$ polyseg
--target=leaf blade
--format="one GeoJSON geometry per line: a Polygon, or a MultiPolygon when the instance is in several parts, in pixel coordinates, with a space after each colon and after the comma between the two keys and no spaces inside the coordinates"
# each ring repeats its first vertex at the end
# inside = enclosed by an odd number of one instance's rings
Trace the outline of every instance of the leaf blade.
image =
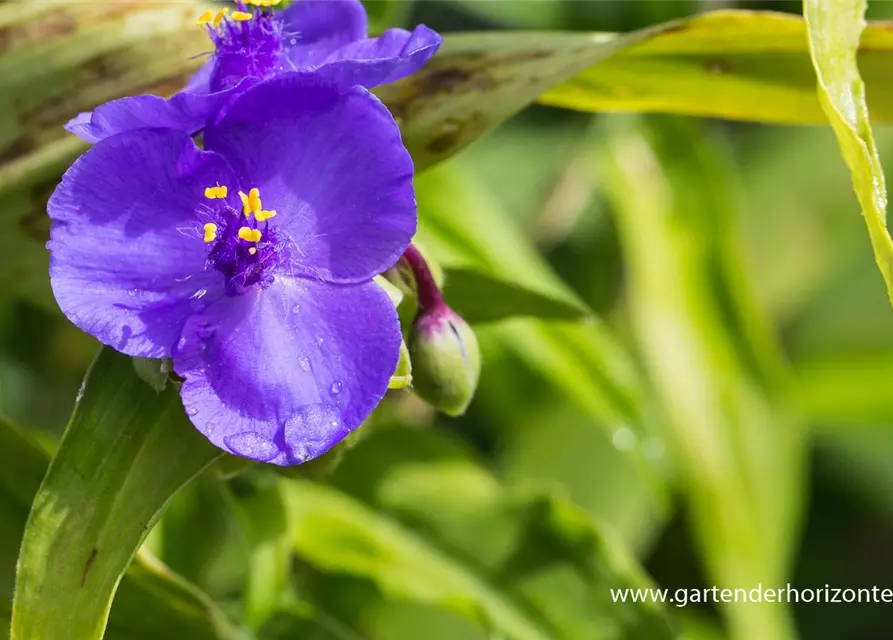
{"type": "Polygon", "coordinates": [[[887,194],[883,170],[871,129],[864,83],[860,75],[856,56],[865,24],[864,15],[867,4],[864,0],[851,1],[829,0],[824,1],[804,0],[804,13],[808,29],[810,51],[818,79],[818,93],[823,110],[835,133],[844,159],[850,171],[854,188],[866,222],[876,261],[886,284],[890,300],[893,305],[893,242],[886,225],[887,194]]]}
{"type": "Polygon", "coordinates": [[[129,358],[104,347],[88,374],[83,394],[56,455],[36,496],[26,527],[19,560],[12,620],[12,637],[34,639],[68,637],[78,640],[101,638],[107,623],[112,599],[127,565],[173,493],[221,455],[187,421],[173,388],[157,395],[137,377],[129,358]],[[50,575],[45,566],[55,567],[50,575]]]}

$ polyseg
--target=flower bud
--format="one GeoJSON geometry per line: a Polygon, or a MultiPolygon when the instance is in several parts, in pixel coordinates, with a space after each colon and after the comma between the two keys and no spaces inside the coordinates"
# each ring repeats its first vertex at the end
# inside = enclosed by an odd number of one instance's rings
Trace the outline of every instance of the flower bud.
{"type": "Polygon", "coordinates": [[[473,398],[480,372],[480,353],[474,332],[463,319],[444,303],[419,314],[414,322],[410,336],[409,348],[413,369],[413,387],[420,397],[442,412],[454,416],[463,414],[473,398]]]}
{"type": "Polygon", "coordinates": [[[418,302],[418,311],[409,336],[409,352],[412,365],[412,385],[417,394],[440,411],[455,416],[463,414],[473,398],[480,372],[480,354],[475,334],[469,325],[445,303],[439,288],[425,259],[415,246],[410,246],[403,257],[404,263],[412,270],[418,302]]]}

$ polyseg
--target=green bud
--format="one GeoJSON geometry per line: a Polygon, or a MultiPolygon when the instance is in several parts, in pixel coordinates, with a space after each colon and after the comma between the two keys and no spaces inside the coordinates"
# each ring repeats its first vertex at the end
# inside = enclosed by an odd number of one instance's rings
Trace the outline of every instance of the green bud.
{"type": "Polygon", "coordinates": [[[416,317],[409,339],[409,348],[412,364],[413,387],[417,394],[437,409],[451,416],[457,416],[463,414],[472,400],[478,382],[480,370],[480,355],[477,340],[471,327],[457,314],[442,302],[426,309],[416,317]]]}

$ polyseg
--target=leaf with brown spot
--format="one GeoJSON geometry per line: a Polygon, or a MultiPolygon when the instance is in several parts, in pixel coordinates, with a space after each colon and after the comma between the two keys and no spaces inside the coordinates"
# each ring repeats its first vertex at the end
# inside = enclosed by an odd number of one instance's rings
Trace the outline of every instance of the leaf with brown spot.
{"type": "MultiPolygon", "coordinates": [[[[773,12],[727,10],[713,12],[627,34],[496,32],[447,34],[442,50],[418,74],[375,90],[400,122],[405,142],[420,170],[442,161],[533,102],[584,111],[665,112],[751,121],[799,124],[821,124],[826,122],[815,93],[816,76],[810,61],[805,25],[801,17],[773,12]]],[[[888,80],[893,58],[893,34],[888,23],[869,23],[861,41],[859,60],[873,117],[878,122],[893,122],[893,86],[888,80]]]]}
{"type": "MultiPolygon", "coordinates": [[[[60,2],[56,0],[11,0],[0,3],[0,191],[25,188],[48,165],[40,155],[41,147],[72,137],[61,128],[71,118],[112,99],[143,93],[171,94],[179,89],[199,66],[210,47],[207,37],[193,22],[203,3],[197,1],[167,0],[96,0],[89,2],[60,2]],[[29,171],[17,170],[24,165],[29,171]]],[[[68,163],[81,151],[82,147],[70,146],[65,159],[68,163]]]]}
{"type": "Polygon", "coordinates": [[[196,475],[222,455],[187,420],[176,390],[171,386],[159,394],[137,376],[130,358],[104,347],[88,373],[83,392],[58,450],[35,497],[25,530],[18,563],[12,621],[13,640],[101,639],[106,629],[121,631],[123,637],[184,637],[206,640],[227,640],[238,636],[206,596],[177,580],[163,567],[146,556],[132,566],[131,578],[123,581],[117,605],[122,615],[107,617],[121,578],[144,539],[172,496],[196,475]],[[165,613],[165,606],[182,611],[182,616],[165,613]],[[158,603],[153,617],[149,604],[158,603]],[[165,633],[165,629],[183,634],[165,633]]]}

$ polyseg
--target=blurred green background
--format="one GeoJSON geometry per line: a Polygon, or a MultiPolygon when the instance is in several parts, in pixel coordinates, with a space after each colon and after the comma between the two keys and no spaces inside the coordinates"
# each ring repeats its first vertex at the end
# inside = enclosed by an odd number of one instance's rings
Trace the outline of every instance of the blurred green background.
{"type": "MultiPolygon", "coordinates": [[[[658,585],[671,589],[712,586],[723,576],[735,587],[893,587],[893,364],[893,316],[831,128],[770,126],[664,116],[594,115],[531,107],[418,181],[424,242],[438,247],[437,232],[425,230],[426,211],[442,211],[459,226],[475,230],[485,214],[519,230],[563,281],[594,310],[630,357],[617,360],[648,399],[633,411],[645,427],[610,421],[606,393],[597,371],[579,370],[580,345],[557,347],[552,331],[525,319],[476,326],[485,358],[480,388],[468,414],[458,420],[440,417],[408,393],[395,393],[378,415],[373,434],[359,443],[323,482],[393,516],[410,528],[437,533],[477,567],[500,550],[499,523],[462,520],[488,495],[490,481],[512,490],[531,487],[553,490],[617,532],[658,585]],[[443,486],[452,498],[416,479],[442,449],[477,462],[497,479],[470,477],[443,486]],[[727,433],[734,460],[709,456],[718,433],[727,433]],[[405,477],[372,482],[399,458],[405,477]],[[723,532],[741,504],[744,527],[723,532]],[[432,510],[422,517],[404,505],[432,510]],[[740,551],[739,562],[721,562],[740,551]]],[[[300,605],[259,616],[263,638],[486,638],[485,628],[449,611],[391,597],[379,581],[332,574],[287,552],[272,563],[246,562],[244,496],[264,495],[265,475],[221,481],[209,475],[179,495],[148,544],[166,563],[221,602],[228,614],[245,619],[245,576],[269,566],[286,569],[300,605]],[[325,612],[327,623],[305,628],[307,602],[325,612]]],[[[0,413],[55,447],[97,345],[48,306],[21,292],[0,293],[0,413]]],[[[379,25],[424,23],[442,32],[499,29],[628,31],[715,8],[746,8],[800,13],[799,2],[673,1],[434,0],[368,4],[379,25]]],[[[893,637],[893,618],[885,604],[794,604],[791,612],[799,637],[809,640],[840,639],[879,640],[893,637]]],[[[786,622],[743,605],[730,605],[725,622],[713,604],[693,604],[668,613],[692,638],[792,638],[786,622]]],[[[877,127],[878,145],[889,167],[893,161],[893,131],[877,127]]],[[[561,638],[623,637],[582,625],[561,638]]],[[[871,3],[869,18],[893,18],[893,3],[871,3]]],[[[496,245],[514,240],[497,233],[480,241],[496,245]]],[[[547,588],[563,594],[559,579],[547,588]]]]}

